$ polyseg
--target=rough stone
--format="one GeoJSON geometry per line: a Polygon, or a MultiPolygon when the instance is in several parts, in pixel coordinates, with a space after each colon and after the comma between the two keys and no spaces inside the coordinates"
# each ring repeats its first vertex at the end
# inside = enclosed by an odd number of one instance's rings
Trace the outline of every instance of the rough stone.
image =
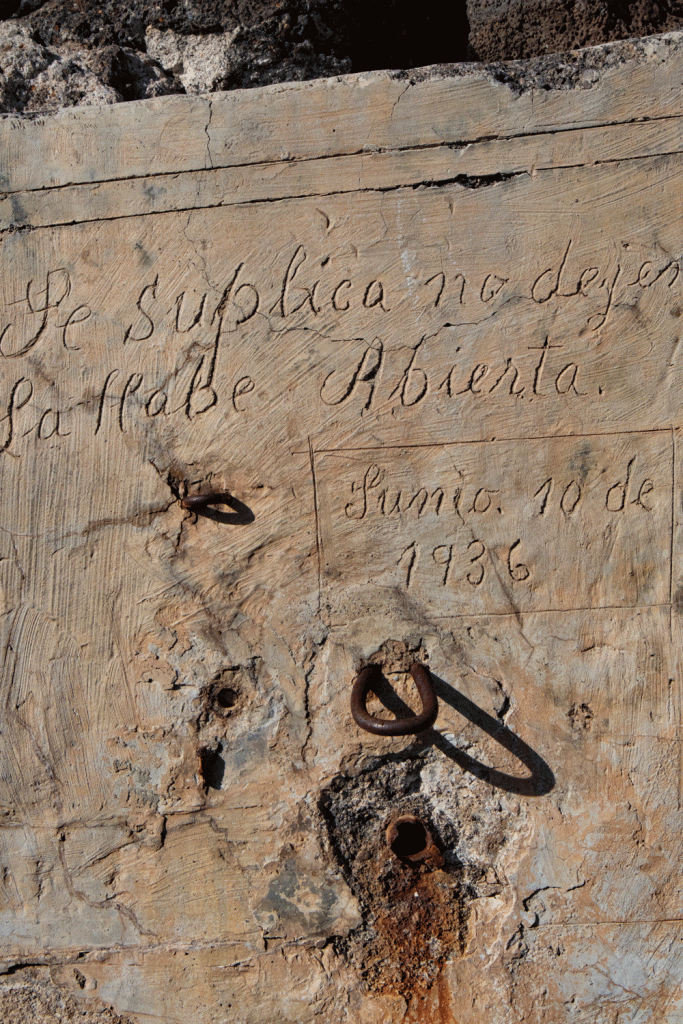
{"type": "Polygon", "coordinates": [[[72,106],[108,104],[180,91],[179,83],[171,76],[167,76],[159,64],[146,55],[114,45],[105,46],[98,50],[86,50],[70,44],[51,49],[35,42],[26,26],[4,21],[0,26],[0,113],[44,112],[72,106]]]}
{"type": "MultiPolygon", "coordinates": [[[[414,67],[435,61],[464,59],[467,52],[467,24],[464,1],[457,6],[450,16],[448,37],[438,31],[439,16],[424,11],[417,23],[407,0],[394,0],[374,8],[357,0],[261,0],[257,3],[204,1],[191,4],[181,3],[162,4],[153,0],[124,3],[107,0],[96,5],[85,5],[77,0],[50,0],[46,3],[25,0],[14,12],[39,43],[52,47],[71,42],[90,49],[115,44],[144,53],[149,31],[176,34],[175,47],[183,48],[182,37],[204,36],[211,50],[224,47],[220,39],[230,39],[230,73],[221,77],[219,88],[249,87],[287,80],[301,80],[378,67],[414,67]]],[[[188,52],[204,53],[196,40],[188,52]]],[[[205,77],[200,68],[194,74],[197,81],[205,77]]]]}
{"type": "Polygon", "coordinates": [[[567,51],[620,39],[670,32],[683,27],[683,4],[677,1],[661,3],[648,0],[626,3],[621,0],[601,0],[597,3],[586,0],[466,0],[469,26],[469,50],[471,59],[490,62],[513,59],[523,59],[540,55],[567,51]]]}
{"type": "Polygon", "coordinates": [[[172,30],[162,31],[149,27],[146,34],[147,53],[168,71],[172,71],[180,80],[186,93],[197,93],[214,91],[225,86],[229,80],[232,63],[230,57],[231,44],[239,30],[237,29],[230,33],[199,36],[193,35],[179,35],[172,30]]]}
{"type": "MultiPolygon", "coordinates": [[[[67,994],[51,977],[49,968],[28,966],[18,971],[11,979],[0,984],[0,1012],[4,1024],[135,1024],[130,1017],[123,1017],[106,1006],[97,1006],[98,1001],[91,990],[89,1006],[67,994]]],[[[70,972],[76,985],[83,990],[86,986],[86,979],[76,964],[61,972],[70,972]]]]}

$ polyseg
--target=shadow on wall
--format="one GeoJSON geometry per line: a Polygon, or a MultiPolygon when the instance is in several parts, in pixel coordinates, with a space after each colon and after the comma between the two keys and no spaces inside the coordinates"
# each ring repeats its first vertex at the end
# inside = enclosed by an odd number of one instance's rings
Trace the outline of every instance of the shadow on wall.
{"type": "Polygon", "coordinates": [[[402,0],[384,3],[369,3],[365,0],[348,0],[342,5],[349,21],[344,30],[346,50],[351,60],[353,72],[386,68],[407,69],[441,63],[468,61],[469,24],[466,0],[458,0],[444,7],[438,4],[416,7],[415,3],[402,0]]]}

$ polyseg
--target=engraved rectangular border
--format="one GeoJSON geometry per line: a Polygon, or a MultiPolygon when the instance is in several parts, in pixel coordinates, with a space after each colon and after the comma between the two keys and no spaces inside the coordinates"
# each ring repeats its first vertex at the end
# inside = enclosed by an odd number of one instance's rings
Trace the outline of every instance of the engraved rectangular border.
{"type": "MultiPolygon", "coordinates": [[[[321,529],[318,487],[316,477],[316,456],[321,455],[348,452],[431,449],[470,445],[484,445],[494,443],[525,442],[551,440],[559,441],[586,438],[628,437],[658,434],[669,436],[671,474],[670,478],[669,567],[669,598],[667,602],[633,605],[582,605],[574,607],[534,609],[523,613],[528,615],[543,614],[562,614],[571,612],[601,610],[630,611],[641,608],[669,607],[669,633],[672,638],[674,538],[675,520],[676,452],[676,426],[670,425],[643,430],[625,430],[580,432],[568,434],[550,434],[466,439],[383,445],[376,444],[348,446],[314,447],[310,438],[308,452],[310,464],[315,522],[318,571],[318,615],[330,629],[344,627],[344,623],[333,621],[331,615],[326,617],[323,599],[323,541],[321,529]]],[[[474,615],[479,618],[514,617],[515,611],[477,613],[467,611],[430,616],[438,621],[470,618],[474,615]]]]}

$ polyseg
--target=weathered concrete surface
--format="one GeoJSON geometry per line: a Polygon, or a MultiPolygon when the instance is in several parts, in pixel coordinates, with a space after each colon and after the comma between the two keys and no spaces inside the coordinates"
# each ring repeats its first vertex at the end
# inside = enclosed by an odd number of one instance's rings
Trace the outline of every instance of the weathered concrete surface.
{"type": "Polygon", "coordinates": [[[0,1005],[7,1020],[71,1021],[81,1006],[93,1020],[134,1022],[426,1022],[674,1022],[681,1018],[681,599],[680,333],[683,279],[681,35],[647,41],[632,56],[544,91],[489,70],[376,74],[207,97],[174,96],[0,123],[2,278],[0,337],[1,610],[0,837],[0,1005]],[[435,729],[411,740],[362,733],[349,716],[353,676],[370,659],[384,667],[383,705],[415,704],[406,673],[414,659],[429,665],[441,704],[435,729]],[[385,831],[398,814],[420,818],[434,840],[424,861],[392,853],[385,831]],[[223,490],[234,496],[212,519],[182,510],[181,497],[223,490]]]}

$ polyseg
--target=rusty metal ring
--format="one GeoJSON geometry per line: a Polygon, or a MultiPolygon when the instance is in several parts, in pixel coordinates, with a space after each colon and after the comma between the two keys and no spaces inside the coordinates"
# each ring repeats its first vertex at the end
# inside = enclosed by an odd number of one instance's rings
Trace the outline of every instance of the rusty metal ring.
{"type": "Polygon", "coordinates": [[[424,731],[433,725],[438,713],[438,702],[431,683],[427,669],[419,663],[414,663],[409,670],[416,685],[422,704],[421,714],[407,718],[399,718],[391,720],[379,719],[369,714],[366,708],[366,696],[373,676],[380,671],[379,665],[368,665],[360,671],[354,682],[351,695],[351,712],[356,723],[365,730],[378,735],[411,735],[424,731]]]}
{"type": "Polygon", "coordinates": [[[207,506],[215,504],[224,504],[226,498],[231,496],[226,491],[213,492],[203,495],[187,496],[181,500],[180,504],[182,508],[192,511],[203,511],[207,506]]]}

